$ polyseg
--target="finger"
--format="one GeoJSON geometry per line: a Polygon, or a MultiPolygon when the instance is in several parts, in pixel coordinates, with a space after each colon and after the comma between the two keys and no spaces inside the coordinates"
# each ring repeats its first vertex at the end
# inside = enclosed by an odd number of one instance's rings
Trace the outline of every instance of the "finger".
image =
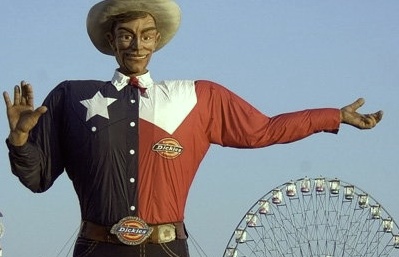
{"type": "Polygon", "coordinates": [[[377,124],[382,118],[383,113],[384,112],[380,111],[372,114],[367,114],[363,116],[364,124],[365,124],[364,128],[369,129],[375,127],[377,124]]]}
{"type": "Polygon", "coordinates": [[[3,96],[6,106],[7,110],[8,109],[12,107],[12,103],[9,96],[8,92],[4,91],[6,92],[3,92],[3,96]]]}
{"type": "Polygon", "coordinates": [[[372,115],[374,116],[377,123],[380,122],[383,116],[383,110],[382,112],[381,110],[377,112],[372,115]]]}
{"type": "Polygon", "coordinates": [[[32,86],[28,83],[27,83],[25,84],[24,84],[22,89],[23,95],[23,96],[26,100],[26,104],[27,104],[33,107],[34,105],[34,95],[32,86]]]}
{"type": "Polygon", "coordinates": [[[21,104],[25,105],[27,102],[27,90],[28,92],[27,86],[28,88],[27,82],[23,81],[20,82],[21,94],[21,104]]]}
{"type": "Polygon", "coordinates": [[[21,91],[19,86],[17,84],[14,88],[14,105],[19,105],[21,101],[21,91]]]}
{"type": "Polygon", "coordinates": [[[374,114],[365,114],[367,115],[363,115],[363,121],[364,125],[362,127],[365,129],[369,129],[374,127],[377,123],[376,116],[375,118],[374,114]]]}

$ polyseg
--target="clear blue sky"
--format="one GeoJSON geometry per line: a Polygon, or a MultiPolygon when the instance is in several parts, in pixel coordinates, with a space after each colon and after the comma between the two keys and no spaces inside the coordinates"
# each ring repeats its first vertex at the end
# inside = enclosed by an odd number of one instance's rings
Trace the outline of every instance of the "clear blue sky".
{"type": "MultiPolygon", "coordinates": [[[[370,131],[362,131],[343,125],[338,135],[318,134],[296,143],[253,150],[242,150],[212,147],[200,168],[190,194],[186,210],[187,228],[209,257],[222,255],[234,229],[250,206],[260,197],[275,187],[293,179],[319,176],[336,177],[360,187],[379,201],[395,220],[399,222],[399,154],[399,101],[399,0],[372,1],[368,0],[332,1],[221,0],[179,1],[183,14],[181,28],[171,43],[154,55],[150,68],[154,79],[209,79],[224,85],[270,116],[301,109],[323,107],[342,107],[360,97],[366,98],[366,105],[359,110],[366,113],[384,109],[385,115],[379,126],[370,131]]],[[[97,0],[63,2],[48,0],[37,1],[3,0],[1,9],[0,89],[10,91],[21,79],[31,82],[35,88],[36,104],[40,104],[49,91],[60,82],[67,79],[110,79],[116,66],[114,59],[98,52],[92,45],[86,33],[85,21],[88,10],[97,0]]],[[[80,220],[78,204],[70,182],[64,174],[47,193],[33,194],[21,185],[11,173],[5,143],[0,145],[0,209],[6,229],[5,236],[0,240],[5,256],[54,257],[77,229],[80,220]]],[[[0,106],[0,138],[4,140],[9,132],[3,102],[0,106]]]]}

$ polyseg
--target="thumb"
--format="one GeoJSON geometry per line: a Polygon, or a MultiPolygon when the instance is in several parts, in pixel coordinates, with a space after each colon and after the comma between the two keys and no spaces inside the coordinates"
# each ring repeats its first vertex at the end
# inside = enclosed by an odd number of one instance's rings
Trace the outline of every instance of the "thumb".
{"type": "Polygon", "coordinates": [[[363,98],[359,98],[349,106],[353,109],[356,110],[362,106],[364,105],[365,101],[365,99],[363,98]]]}
{"type": "Polygon", "coordinates": [[[40,116],[46,112],[47,112],[47,107],[45,106],[41,106],[39,107],[33,112],[38,113],[39,117],[40,116]]]}
{"type": "Polygon", "coordinates": [[[47,112],[47,107],[45,106],[41,106],[39,107],[33,111],[32,116],[34,125],[36,125],[37,122],[42,115],[47,112]]]}

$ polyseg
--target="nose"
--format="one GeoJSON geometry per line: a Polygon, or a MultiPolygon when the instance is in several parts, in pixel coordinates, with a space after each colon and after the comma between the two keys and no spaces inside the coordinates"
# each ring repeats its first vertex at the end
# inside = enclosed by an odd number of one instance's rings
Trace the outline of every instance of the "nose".
{"type": "Polygon", "coordinates": [[[137,50],[135,49],[140,49],[141,45],[142,45],[140,40],[139,37],[134,37],[131,42],[130,46],[131,48],[137,50]]]}

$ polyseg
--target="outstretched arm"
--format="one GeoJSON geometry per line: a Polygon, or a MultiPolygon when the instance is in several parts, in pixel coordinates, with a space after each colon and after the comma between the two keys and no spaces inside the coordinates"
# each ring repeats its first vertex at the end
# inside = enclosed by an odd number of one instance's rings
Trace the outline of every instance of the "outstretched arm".
{"type": "Polygon", "coordinates": [[[341,123],[347,124],[355,127],[359,129],[370,129],[376,126],[378,122],[382,119],[383,115],[383,111],[379,111],[371,114],[361,114],[357,112],[357,109],[361,107],[365,102],[364,98],[360,98],[353,102],[353,103],[342,108],[341,107],[340,113],[341,119],[341,123]]]}
{"type": "Polygon", "coordinates": [[[34,110],[34,103],[33,99],[34,97],[33,90],[32,86],[24,81],[22,81],[19,86],[14,86],[14,102],[12,103],[10,98],[7,92],[3,92],[3,95],[6,106],[10,130],[10,134],[8,138],[11,144],[17,146],[22,146],[27,142],[30,130],[37,124],[38,120],[42,114],[44,114],[47,110],[46,106],[41,106],[34,110]]]}

